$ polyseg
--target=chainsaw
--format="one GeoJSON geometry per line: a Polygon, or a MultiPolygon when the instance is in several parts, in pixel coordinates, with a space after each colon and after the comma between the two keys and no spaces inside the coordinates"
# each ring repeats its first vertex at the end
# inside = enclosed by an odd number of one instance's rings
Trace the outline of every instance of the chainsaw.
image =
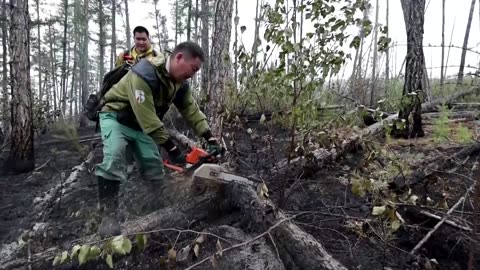
{"type": "MultiPolygon", "coordinates": [[[[198,147],[192,147],[186,156],[186,163],[184,166],[180,166],[170,163],[167,158],[163,163],[166,167],[175,172],[188,177],[191,177],[193,181],[192,186],[196,189],[203,189],[210,184],[220,183],[222,184],[234,182],[250,185],[258,188],[257,183],[263,183],[263,181],[248,177],[241,176],[230,172],[220,164],[217,164],[218,160],[216,152],[210,153],[198,147]]],[[[264,185],[259,185],[264,189],[267,187],[264,185]]],[[[269,191],[265,191],[266,194],[269,191]]]]}
{"type": "Polygon", "coordinates": [[[216,163],[218,160],[216,151],[210,153],[200,148],[193,146],[187,154],[185,158],[186,162],[185,166],[181,166],[173,164],[166,158],[163,162],[164,166],[173,171],[182,174],[186,175],[190,175],[199,167],[203,164],[208,163],[216,163]]]}

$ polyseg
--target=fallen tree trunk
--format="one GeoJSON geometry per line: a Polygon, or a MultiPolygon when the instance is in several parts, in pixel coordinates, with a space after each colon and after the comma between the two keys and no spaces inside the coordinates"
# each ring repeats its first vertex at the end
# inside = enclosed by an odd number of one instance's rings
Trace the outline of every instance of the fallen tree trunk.
{"type": "MultiPolygon", "coordinates": [[[[478,112],[474,111],[455,111],[447,113],[448,119],[454,119],[465,118],[471,120],[475,120],[478,116],[478,112]]],[[[426,113],[422,114],[422,120],[427,120],[436,119],[440,117],[442,113],[438,112],[429,112],[431,113],[426,113]]]]}
{"type": "Polygon", "coordinates": [[[246,222],[250,223],[257,232],[264,232],[271,229],[270,234],[273,238],[278,249],[281,257],[287,269],[341,270],[346,269],[342,264],[332,257],[324,247],[312,236],[304,231],[291,221],[292,217],[288,217],[269,200],[258,195],[251,187],[238,183],[233,183],[226,186],[225,193],[226,197],[230,199],[231,206],[241,210],[239,211],[247,218],[246,222]]]}
{"type": "Polygon", "coordinates": [[[430,112],[439,111],[442,104],[449,106],[457,100],[466,96],[473,94],[479,93],[480,91],[480,87],[476,86],[474,86],[470,88],[462,91],[458,91],[447,97],[443,98],[438,98],[429,102],[422,104],[422,112],[430,112]]]}
{"type": "MultiPolygon", "coordinates": [[[[128,221],[122,225],[122,234],[127,235],[131,235],[146,231],[159,230],[163,228],[184,228],[195,229],[199,223],[217,218],[224,210],[219,208],[222,204],[219,202],[216,194],[210,193],[198,197],[194,197],[174,205],[167,207],[135,220],[128,221]]],[[[56,248],[51,248],[36,254],[32,254],[30,259],[18,256],[22,248],[18,248],[11,256],[0,258],[0,270],[25,269],[27,265],[31,265],[33,269],[46,269],[45,266],[50,266],[55,256],[60,254],[63,250],[56,248]]],[[[74,242],[70,243],[72,246],[66,249],[69,250],[76,244],[81,244],[92,243],[101,241],[100,237],[96,234],[83,237],[74,242]]],[[[31,238],[36,237],[32,234],[31,238]]]]}
{"type": "MultiPolygon", "coordinates": [[[[398,118],[398,113],[390,115],[381,122],[378,122],[363,129],[360,134],[354,135],[343,141],[340,147],[329,149],[321,148],[314,151],[307,157],[299,157],[292,159],[288,164],[288,159],[284,159],[274,165],[274,168],[270,170],[270,173],[283,173],[291,167],[295,167],[296,170],[300,170],[299,174],[304,174],[304,171],[318,171],[321,167],[334,161],[347,153],[356,149],[361,137],[368,136],[379,136],[384,129],[384,125],[392,122],[398,118]],[[287,164],[293,165],[295,166],[287,166],[287,164]]],[[[472,87],[472,88],[452,94],[448,97],[442,99],[438,99],[422,104],[422,112],[434,112],[443,103],[453,102],[458,99],[480,91],[480,87],[472,87]]]]}

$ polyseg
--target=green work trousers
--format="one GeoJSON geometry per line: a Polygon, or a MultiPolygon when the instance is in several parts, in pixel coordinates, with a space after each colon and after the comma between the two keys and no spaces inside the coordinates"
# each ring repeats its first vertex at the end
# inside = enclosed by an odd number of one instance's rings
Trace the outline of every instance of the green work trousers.
{"type": "Polygon", "coordinates": [[[100,126],[103,143],[103,162],[95,167],[95,175],[102,177],[109,180],[122,181],[127,180],[127,146],[130,144],[136,159],[137,166],[143,178],[149,181],[164,180],[165,173],[159,150],[153,139],[149,136],[141,131],[136,130],[119,123],[115,112],[101,112],[99,115],[100,126]]]}

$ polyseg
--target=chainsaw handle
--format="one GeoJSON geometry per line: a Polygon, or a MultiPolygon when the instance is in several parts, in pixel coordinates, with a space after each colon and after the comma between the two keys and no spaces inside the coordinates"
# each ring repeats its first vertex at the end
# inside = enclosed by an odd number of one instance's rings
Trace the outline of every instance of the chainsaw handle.
{"type": "Polygon", "coordinates": [[[170,169],[181,173],[182,172],[184,171],[184,168],[180,166],[172,164],[167,160],[164,160],[163,162],[164,166],[170,169]]]}

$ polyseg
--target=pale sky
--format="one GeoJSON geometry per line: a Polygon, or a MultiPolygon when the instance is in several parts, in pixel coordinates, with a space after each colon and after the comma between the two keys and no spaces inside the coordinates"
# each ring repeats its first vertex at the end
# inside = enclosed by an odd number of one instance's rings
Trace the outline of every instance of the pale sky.
{"type": "MultiPolygon", "coordinates": [[[[391,65],[391,71],[398,73],[406,52],[406,34],[400,0],[379,0],[380,11],[379,16],[379,23],[385,25],[386,1],[390,1],[389,34],[393,42],[397,42],[398,46],[394,47],[390,53],[391,65]]],[[[461,47],[463,43],[471,0],[446,0],[445,34],[445,45],[449,44],[452,39],[452,45],[461,47]]],[[[427,0],[427,7],[425,17],[424,45],[441,46],[442,0],[427,0]]],[[[245,25],[247,29],[242,36],[243,41],[247,48],[251,48],[253,41],[255,9],[256,0],[241,0],[238,4],[240,21],[239,25],[245,25]]],[[[131,13],[130,18],[132,27],[139,24],[145,25],[153,32],[154,21],[145,15],[145,10],[152,10],[152,5],[143,3],[139,0],[130,1],[131,13]]],[[[425,47],[424,52],[429,73],[436,77],[440,75],[441,55],[441,47],[433,48],[425,47]]],[[[468,47],[476,51],[480,51],[478,47],[480,39],[479,3],[476,3],[469,39],[468,47]]],[[[451,47],[448,62],[449,66],[458,66],[460,61],[461,49],[451,47]]],[[[171,32],[173,19],[170,15],[173,1],[168,0],[168,4],[164,0],[161,9],[162,13],[166,13],[171,32]]],[[[466,65],[478,66],[480,59],[478,54],[467,51],[466,65]]],[[[458,67],[449,67],[446,72],[453,77],[458,71],[458,67]]],[[[374,6],[369,19],[373,22],[375,18],[375,0],[372,0],[374,6]]],[[[385,70],[385,58],[382,53],[379,65],[385,70]]],[[[346,74],[350,74],[351,64],[346,68],[346,74]]],[[[363,47],[367,49],[370,44],[368,39],[363,47]]],[[[474,69],[466,68],[465,72],[474,71],[474,69]]],[[[448,48],[445,48],[445,59],[448,53],[448,48]]],[[[275,0],[265,0],[273,4],[275,0]]],[[[169,36],[173,37],[173,31],[169,36]]],[[[354,29],[355,34],[358,29],[354,29]]],[[[350,52],[354,55],[354,51],[350,52]]]]}

